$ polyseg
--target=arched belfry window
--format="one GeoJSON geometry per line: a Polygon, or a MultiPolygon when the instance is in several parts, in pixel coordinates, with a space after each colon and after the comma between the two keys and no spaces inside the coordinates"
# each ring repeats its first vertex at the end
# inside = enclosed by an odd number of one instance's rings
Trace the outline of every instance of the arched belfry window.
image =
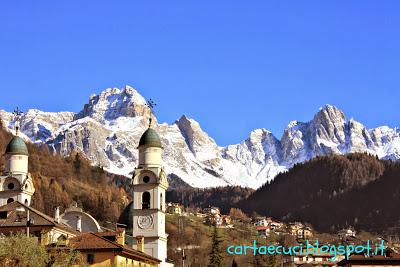
{"type": "Polygon", "coordinates": [[[144,192],[142,195],[142,209],[150,209],[150,202],[151,196],[149,192],[144,192]]]}
{"type": "Polygon", "coordinates": [[[160,193],[160,210],[163,210],[163,195],[164,194],[160,193]]]}

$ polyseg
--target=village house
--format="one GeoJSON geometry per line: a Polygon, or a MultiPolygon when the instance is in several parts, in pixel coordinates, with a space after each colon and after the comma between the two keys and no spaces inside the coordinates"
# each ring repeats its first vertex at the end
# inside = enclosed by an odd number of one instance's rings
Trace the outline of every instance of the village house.
{"type": "Polygon", "coordinates": [[[144,247],[143,236],[138,241],[137,249],[134,249],[125,245],[125,232],[123,229],[119,229],[115,232],[91,233],[93,232],[86,233],[82,233],[68,240],[68,245],[62,246],[48,246],[49,252],[65,249],[72,247],[81,254],[86,263],[90,266],[109,266],[134,267],[138,266],[145,267],[156,267],[161,261],[143,252],[144,247]]]}
{"type": "Polygon", "coordinates": [[[349,227],[344,229],[343,229],[338,232],[338,234],[339,238],[343,240],[344,239],[351,237],[355,237],[356,236],[356,232],[354,228],[353,227],[349,227]]]}
{"type": "Polygon", "coordinates": [[[31,207],[17,201],[14,201],[0,207],[0,233],[6,236],[10,234],[20,232],[29,234],[31,236],[36,237],[41,245],[46,245],[74,237],[80,233],[77,230],[72,228],[68,225],[61,222],[58,222],[53,218],[31,207]]]}
{"type": "Polygon", "coordinates": [[[269,226],[272,221],[272,218],[268,217],[269,218],[265,217],[257,217],[253,219],[253,225],[257,227],[258,226],[269,226]]]}
{"type": "Polygon", "coordinates": [[[228,215],[222,215],[222,224],[226,225],[230,225],[232,224],[232,220],[230,216],[228,215]]]}
{"type": "Polygon", "coordinates": [[[303,228],[304,227],[303,223],[299,222],[291,222],[293,223],[289,223],[289,228],[288,226],[291,235],[296,236],[299,230],[303,228]]]}
{"type": "Polygon", "coordinates": [[[233,228],[232,220],[230,216],[228,215],[221,215],[221,224],[216,226],[223,228],[233,228]]]}
{"type": "Polygon", "coordinates": [[[311,227],[307,226],[300,222],[289,223],[289,231],[292,236],[296,236],[297,238],[306,239],[310,238],[314,235],[313,234],[311,227]]]}
{"type": "Polygon", "coordinates": [[[271,228],[271,230],[275,230],[274,231],[278,229],[282,229],[285,228],[285,224],[282,222],[271,220],[271,223],[270,221],[269,225],[271,228]]]}
{"type": "Polygon", "coordinates": [[[213,225],[218,226],[222,224],[222,216],[219,214],[208,214],[205,218],[205,224],[209,225],[213,225]]]}
{"type": "Polygon", "coordinates": [[[256,230],[259,236],[266,237],[270,236],[272,232],[273,233],[278,235],[282,235],[287,234],[287,231],[284,223],[282,222],[276,221],[269,217],[257,217],[253,219],[253,224],[256,228],[256,230]]]}
{"type": "Polygon", "coordinates": [[[220,209],[217,207],[210,207],[212,206],[208,207],[203,209],[203,213],[209,215],[220,214],[220,209]]]}
{"type": "Polygon", "coordinates": [[[228,228],[232,227],[232,220],[230,216],[228,215],[221,215],[220,213],[216,213],[212,212],[214,213],[208,213],[205,218],[204,223],[208,225],[211,225],[223,228],[228,228]]]}
{"type": "Polygon", "coordinates": [[[181,205],[178,203],[167,203],[167,207],[166,212],[170,214],[174,214],[181,215],[183,210],[182,205],[181,205]]]}
{"type": "Polygon", "coordinates": [[[257,226],[256,229],[258,235],[262,237],[263,237],[267,238],[266,237],[270,236],[271,230],[270,226],[266,226],[260,225],[262,226],[257,226]]]}

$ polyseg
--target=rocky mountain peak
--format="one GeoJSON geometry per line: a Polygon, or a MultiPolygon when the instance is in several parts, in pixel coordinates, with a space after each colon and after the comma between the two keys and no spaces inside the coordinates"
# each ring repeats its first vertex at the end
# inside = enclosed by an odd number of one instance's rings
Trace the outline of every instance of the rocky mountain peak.
{"type": "Polygon", "coordinates": [[[179,120],[175,121],[175,123],[178,127],[187,144],[189,149],[195,154],[198,154],[206,152],[205,150],[210,149],[213,151],[217,150],[217,146],[215,142],[212,138],[208,136],[208,134],[203,131],[198,122],[194,120],[189,118],[185,115],[182,115],[179,120]]]}
{"type": "Polygon", "coordinates": [[[339,143],[343,143],[345,140],[345,129],[346,119],[344,113],[336,107],[331,105],[326,105],[318,111],[314,117],[312,121],[310,121],[310,134],[314,137],[316,142],[318,143],[318,139],[323,140],[328,142],[339,143]]]}
{"type": "Polygon", "coordinates": [[[142,116],[149,117],[150,115],[148,108],[147,109],[145,99],[133,88],[127,85],[124,89],[114,88],[108,88],[97,95],[95,94],[90,97],[88,103],[84,105],[83,110],[78,113],[74,118],[75,120],[86,117],[90,117],[100,122],[116,119],[119,117],[133,117],[142,116]]]}
{"type": "Polygon", "coordinates": [[[326,126],[331,124],[332,125],[338,126],[339,125],[343,125],[346,121],[345,115],[344,114],[341,110],[334,106],[327,104],[318,111],[315,115],[312,121],[315,124],[320,124],[326,126]]]}

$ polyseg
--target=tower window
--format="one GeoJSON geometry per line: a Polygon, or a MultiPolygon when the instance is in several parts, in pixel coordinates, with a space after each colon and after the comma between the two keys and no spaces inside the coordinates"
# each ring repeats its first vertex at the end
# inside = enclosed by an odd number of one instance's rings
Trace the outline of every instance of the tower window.
{"type": "Polygon", "coordinates": [[[148,176],[144,176],[143,179],[144,184],[145,183],[149,183],[150,179],[150,177],[148,176]]]}
{"type": "Polygon", "coordinates": [[[26,206],[27,205],[29,204],[27,199],[26,198],[24,202],[26,206]]]}
{"type": "Polygon", "coordinates": [[[9,183],[7,186],[7,187],[9,190],[13,190],[15,187],[14,183],[9,183]]]}
{"type": "Polygon", "coordinates": [[[164,194],[160,193],[160,210],[163,210],[163,195],[164,194]]]}
{"type": "Polygon", "coordinates": [[[14,202],[14,199],[13,198],[9,198],[8,200],[7,198],[7,204],[10,203],[14,202]]]}
{"type": "Polygon", "coordinates": [[[142,195],[142,209],[150,209],[150,200],[151,196],[149,192],[144,192],[142,195]]]}

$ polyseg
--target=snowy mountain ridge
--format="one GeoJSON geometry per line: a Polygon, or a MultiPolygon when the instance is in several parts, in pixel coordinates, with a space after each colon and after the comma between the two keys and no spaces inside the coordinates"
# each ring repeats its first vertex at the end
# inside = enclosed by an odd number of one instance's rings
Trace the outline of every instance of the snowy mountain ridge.
{"type": "MultiPolygon", "coordinates": [[[[240,143],[221,147],[203,130],[198,122],[184,115],[172,124],[158,124],[156,119],[148,110],[145,99],[132,87],[127,86],[123,89],[109,88],[100,93],[91,96],[80,112],[47,112],[31,109],[22,115],[22,136],[36,143],[47,143],[54,151],[66,157],[74,150],[81,152],[96,165],[100,165],[110,172],[130,176],[137,162],[137,146],[140,136],[147,129],[149,116],[153,118],[155,127],[161,137],[164,148],[163,158],[167,172],[194,187],[211,187],[229,185],[237,185],[256,188],[273,179],[278,173],[286,170],[297,163],[303,162],[317,156],[331,153],[344,154],[352,152],[366,152],[377,156],[382,159],[400,160],[400,129],[385,126],[369,129],[353,119],[347,121],[342,111],[331,105],[323,106],[309,122],[292,121],[287,126],[280,140],[266,129],[256,129],[251,132],[249,138],[240,143]]],[[[5,126],[12,130],[15,122],[11,113],[0,110],[0,115],[5,126]]]]}

